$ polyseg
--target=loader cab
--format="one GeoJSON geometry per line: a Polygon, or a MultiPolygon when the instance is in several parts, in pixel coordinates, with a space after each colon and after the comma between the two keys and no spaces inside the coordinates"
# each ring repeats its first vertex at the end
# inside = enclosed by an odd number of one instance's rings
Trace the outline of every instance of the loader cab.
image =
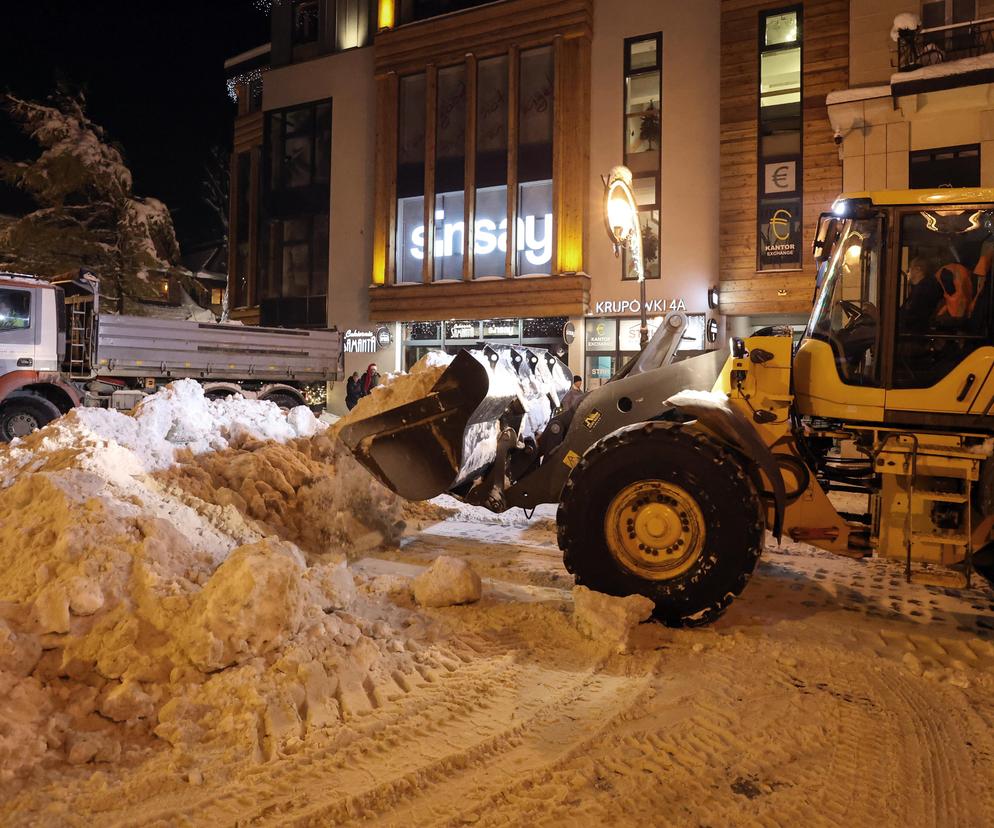
{"type": "Polygon", "coordinates": [[[816,295],[808,326],[796,353],[794,377],[798,411],[808,416],[860,422],[916,425],[979,426],[994,404],[994,355],[992,287],[994,255],[994,190],[942,190],[868,194],[840,198],[832,212],[821,217],[813,245],[817,271],[816,295]]]}

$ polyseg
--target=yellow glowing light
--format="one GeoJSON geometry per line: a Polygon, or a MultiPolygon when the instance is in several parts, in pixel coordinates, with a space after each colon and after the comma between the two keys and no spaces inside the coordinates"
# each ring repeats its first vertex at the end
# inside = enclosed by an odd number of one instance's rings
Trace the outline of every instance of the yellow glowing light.
{"type": "Polygon", "coordinates": [[[862,250],[861,244],[855,243],[848,247],[845,253],[845,263],[850,266],[855,264],[860,258],[862,250]]]}
{"type": "Polygon", "coordinates": [[[381,30],[393,28],[395,23],[395,7],[394,0],[380,0],[378,14],[378,29],[381,30]]]}
{"type": "Polygon", "coordinates": [[[607,198],[607,216],[609,229],[615,241],[620,244],[627,240],[634,230],[637,211],[628,186],[623,180],[618,179],[610,182],[607,198]]]}
{"type": "Polygon", "coordinates": [[[381,285],[385,284],[386,259],[385,251],[381,249],[378,244],[374,250],[372,276],[372,285],[381,285]]]}

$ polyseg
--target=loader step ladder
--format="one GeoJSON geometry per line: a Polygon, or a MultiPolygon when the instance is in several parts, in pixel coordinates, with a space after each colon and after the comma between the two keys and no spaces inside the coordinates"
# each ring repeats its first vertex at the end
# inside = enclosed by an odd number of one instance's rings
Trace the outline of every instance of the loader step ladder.
{"type": "Polygon", "coordinates": [[[907,438],[911,443],[911,449],[906,456],[905,471],[908,482],[905,521],[906,554],[905,573],[907,582],[934,586],[960,588],[971,586],[972,570],[972,482],[969,476],[963,479],[964,492],[936,492],[924,490],[919,495],[923,500],[939,503],[946,503],[964,506],[963,523],[966,532],[946,531],[934,528],[930,531],[913,531],[913,517],[918,466],[919,442],[916,434],[904,433],[890,436],[907,438]],[[924,563],[918,568],[912,568],[912,550],[915,543],[964,547],[964,568],[962,572],[942,567],[937,567],[924,563]]]}

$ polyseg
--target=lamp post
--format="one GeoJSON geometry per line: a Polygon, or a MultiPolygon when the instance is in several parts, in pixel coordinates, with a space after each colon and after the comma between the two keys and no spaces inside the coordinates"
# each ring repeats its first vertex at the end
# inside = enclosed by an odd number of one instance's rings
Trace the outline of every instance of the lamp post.
{"type": "Polygon", "coordinates": [[[631,262],[630,267],[639,283],[640,293],[640,351],[649,343],[646,306],[646,293],[641,228],[632,185],[632,173],[626,166],[620,165],[612,168],[605,182],[605,219],[608,232],[614,247],[615,255],[618,256],[623,248],[627,248],[631,262]]]}

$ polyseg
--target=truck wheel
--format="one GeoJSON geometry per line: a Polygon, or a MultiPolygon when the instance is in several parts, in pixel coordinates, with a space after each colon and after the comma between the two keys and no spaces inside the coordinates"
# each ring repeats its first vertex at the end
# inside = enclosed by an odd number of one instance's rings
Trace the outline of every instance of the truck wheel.
{"type": "Polygon", "coordinates": [[[282,391],[279,391],[266,395],[263,399],[274,403],[282,409],[287,410],[294,408],[302,404],[295,396],[288,392],[282,391]]]}
{"type": "Polygon", "coordinates": [[[759,496],[740,464],[719,444],[705,435],[659,423],[647,423],[642,427],[615,435],[594,446],[576,467],[565,487],[557,515],[559,543],[567,570],[575,575],[577,583],[614,596],[641,594],[655,601],[657,618],[671,626],[694,626],[713,622],[742,591],[760,555],[764,533],[764,516],[759,496]]]}
{"type": "Polygon", "coordinates": [[[59,409],[51,402],[42,396],[32,392],[17,392],[6,399],[0,406],[0,442],[8,442],[16,437],[23,437],[61,416],[59,409]]]}

